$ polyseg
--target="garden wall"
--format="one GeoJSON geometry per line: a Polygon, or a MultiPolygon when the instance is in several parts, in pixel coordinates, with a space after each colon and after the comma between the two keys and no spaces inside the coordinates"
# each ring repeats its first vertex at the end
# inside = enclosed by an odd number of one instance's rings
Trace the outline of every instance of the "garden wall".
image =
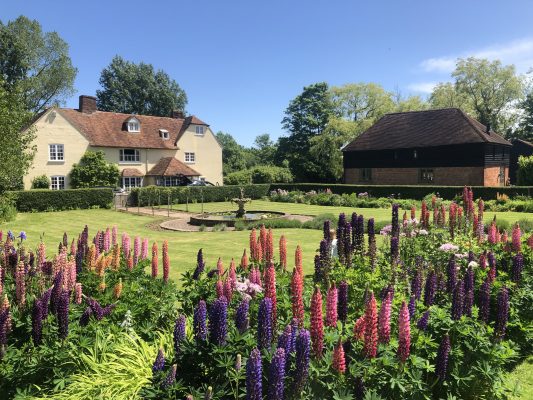
{"type": "Polygon", "coordinates": [[[77,209],[102,208],[110,208],[113,201],[113,191],[109,188],[93,188],[89,189],[43,190],[36,190],[16,191],[8,192],[13,199],[16,207],[19,212],[31,212],[54,211],[77,209]]]}
{"type": "MultiPolygon", "coordinates": [[[[290,184],[270,184],[271,190],[280,189],[290,191],[296,190],[306,192],[313,190],[318,191],[322,191],[329,189],[336,194],[367,193],[372,197],[386,197],[393,195],[398,198],[420,200],[430,193],[437,193],[445,199],[451,199],[458,195],[462,195],[463,186],[437,186],[415,185],[411,186],[403,185],[359,185],[337,184],[292,183],[290,184]]],[[[476,186],[471,188],[476,197],[480,197],[486,200],[496,199],[496,193],[507,194],[510,198],[518,195],[533,196],[533,186],[494,187],[476,186]]]]}

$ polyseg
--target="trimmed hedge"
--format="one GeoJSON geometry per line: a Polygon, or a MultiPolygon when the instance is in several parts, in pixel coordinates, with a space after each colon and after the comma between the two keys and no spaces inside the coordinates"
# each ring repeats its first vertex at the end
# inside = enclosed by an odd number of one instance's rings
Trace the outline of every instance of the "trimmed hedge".
{"type": "Polygon", "coordinates": [[[47,190],[40,189],[25,191],[15,191],[9,192],[15,203],[17,210],[21,212],[30,212],[57,211],[75,209],[104,208],[111,208],[113,201],[113,191],[109,188],[90,188],[88,189],[47,190]]]}
{"type": "MultiPolygon", "coordinates": [[[[382,185],[359,185],[337,184],[320,184],[302,183],[280,184],[270,184],[271,190],[280,189],[290,191],[300,191],[307,192],[313,190],[318,192],[330,189],[332,193],[341,194],[362,193],[366,192],[372,197],[388,197],[392,195],[396,197],[405,199],[422,200],[426,195],[438,192],[441,197],[445,199],[452,199],[458,195],[462,195],[463,186],[433,186],[419,185],[415,186],[403,185],[390,186],[382,185]]],[[[496,193],[505,194],[512,198],[518,195],[533,196],[533,186],[488,187],[480,186],[474,186],[472,189],[476,197],[480,197],[486,200],[496,199],[496,193]]]]}
{"type": "Polygon", "coordinates": [[[240,188],[243,187],[245,196],[254,199],[259,199],[269,195],[270,189],[270,184],[254,184],[252,185],[230,185],[220,186],[162,187],[152,186],[133,189],[128,200],[129,204],[133,206],[149,206],[154,205],[167,204],[170,194],[170,202],[173,204],[191,202],[217,202],[226,201],[240,196],[240,188]]]}

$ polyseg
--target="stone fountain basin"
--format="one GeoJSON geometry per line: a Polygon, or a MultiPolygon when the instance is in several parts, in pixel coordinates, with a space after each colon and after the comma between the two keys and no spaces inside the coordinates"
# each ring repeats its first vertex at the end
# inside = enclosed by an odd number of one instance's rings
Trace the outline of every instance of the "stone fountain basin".
{"type": "Polygon", "coordinates": [[[251,222],[281,218],[287,214],[281,212],[265,211],[259,211],[253,210],[246,212],[244,218],[238,218],[235,216],[236,212],[217,212],[198,214],[190,217],[189,224],[198,226],[202,225],[210,227],[220,224],[224,224],[229,227],[233,227],[236,221],[251,222]]]}

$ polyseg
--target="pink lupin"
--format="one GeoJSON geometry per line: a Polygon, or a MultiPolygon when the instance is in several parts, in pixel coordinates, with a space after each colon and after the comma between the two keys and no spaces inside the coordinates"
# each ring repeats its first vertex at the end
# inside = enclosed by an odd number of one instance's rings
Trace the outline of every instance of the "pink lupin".
{"type": "Polygon", "coordinates": [[[149,245],[148,238],[144,238],[142,242],[141,253],[141,259],[144,260],[148,258],[148,247],[149,245]]]}
{"type": "Polygon", "coordinates": [[[105,232],[104,235],[104,251],[107,252],[110,250],[111,240],[111,233],[109,227],[108,227],[105,232]]]}
{"type": "Polygon", "coordinates": [[[387,295],[383,301],[380,310],[378,318],[378,333],[379,343],[383,343],[385,344],[389,343],[390,339],[390,323],[391,307],[392,297],[391,292],[388,292],[387,295]]]}
{"type": "Polygon", "coordinates": [[[82,284],[78,282],[78,283],[75,284],[74,288],[75,300],[76,304],[81,304],[82,302],[82,284]]]}
{"type": "Polygon", "coordinates": [[[331,327],[335,327],[337,324],[337,312],[338,290],[333,282],[328,290],[326,300],[326,326],[331,327]]]}
{"type": "Polygon", "coordinates": [[[141,248],[141,238],[138,236],[136,236],[134,240],[134,245],[133,260],[133,264],[136,266],[139,260],[141,248]]]}
{"type": "Polygon", "coordinates": [[[118,234],[118,230],[116,225],[112,227],[112,233],[111,238],[113,248],[118,242],[117,240],[118,234]]]}

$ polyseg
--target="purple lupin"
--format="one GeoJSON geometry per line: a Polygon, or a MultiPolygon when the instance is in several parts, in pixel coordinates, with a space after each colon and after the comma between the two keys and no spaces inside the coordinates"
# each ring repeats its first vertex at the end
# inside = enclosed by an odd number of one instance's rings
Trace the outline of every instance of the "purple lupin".
{"type": "Polygon", "coordinates": [[[159,348],[157,355],[152,367],[152,371],[154,374],[158,372],[163,370],[165,365],[165,359],[164,352],[162,348],[159,348]]]}
{"type": "Polygon", "coordinates": [[[284,348],[278,348],[275,353],[271,361],[270,367],[268,395],[268,400],[283,400],[284,396],[285,363],[286,357],[284,348]]]}
{"type": "Polygon", "coordinates": [[[424,304],[428,307],[432,305],[434,301],[436,292],[437,283],[437,279],[436,275],[434,271],[430,271],[426,279],[425,289],[424,294],[424,304]]]}
{"type": "Polygon", "coordinates": [[[447,284],[446,288],[448,293],[452,293],[457,283],[457,266],[455,261],[455,257],[456,256],[452,255],[448,263],[447,270],[447,284]]]}
{"type": "Polygon", "coordinates": [[[449,358],[449,354],[451,349],[450,338],[446,333],[443,338],[440,344],[438,351],[436,362],[436,366],[435,371],[440,381],[444,381],[446,380],[449,358]]]}
{"type": "Polygon", "coordinates": [[[177,370],[177,365],[175,364],[171,366],[171,368],[163,380],[161,384],[162,389],[167,389],[175,383],[176,374],[177,370]]]}
{"type": "Polygon", "coordinates": [[[272,300],[266,296],[261,302],[258,311],[258,320],[257,339],[258,347],[262,349],[265,348],[269,349],[272,341],[272,300]]]}
{"type": "Polygon", "coordinates": [[[512,258],[511,279],[514,283],[519,283],[521,280],[524,263],[524,258],[522,253],[518,253],[512,258]]]}
{"type": "Polygon", "coordinates": [[[294,393],[300,393],[304,387],[307,380],[309,371],[310,351],[310,334],[308,330],[302,329],[297,336],[295,345],[296,349],[296,364],[294,382],[294,393]]]}
{"type": "Polygon", "coordinates": [[[483,322],[488,323],[490,312],[491,290],[490,280],[488,276],[481,286],[479,293],[479,317],[483,322]]]}
{"type": "Polygon", "coordinates": [[[338,288],[338,298],[337,309],[338,319],[344,324],[347,318],[348,298],[348,283],[344,280],[339,283],[338,288]]]}
{"type": "Polygon", "coordinates": [[[207,338],[207,329],[206,325],[207,309],[205,300],[200,300],[197,306],[194,311],[193,322],[193,330],[196,341],[205,341],[207,338]]]}
{"type": "Polygon", "coordinates": [[[181,342],[185,341],[186,335],[186,317],[183,315],[179,315],[175,322],[175,325],[173,333],[173,338],[175,354],[178,355],[180,352],[180,348],[181,342]]]}
{"type": "Polygon", "coordinates": [[[235,316],[235,323],[236,327],[240,334],[242,334],[248,329],[249,325],[249,299],[243,299],[239,305],[236,311],[235,316]]]}
{"type": "Polygon", "coordinates": [[[42,341],[42,305],[39,299],[35,299],[32,312],[32,336],[33,342],[35,346],[39,346],[42,341]]]}
{"type": "Polygon", "coordinates": [[[505,336],[506,329],[509,315],[509,293],[507,288],[503,287],[498,294],[497,301],[497,316],[495,328],[496,335],[501,338],[505,336]]]}
{"type": "Polygon", "coordinates": [[[421,317],[417,323],[417,328],[420,330],[425,331],[427,328],[429,320],[430,311],[428,310],[424,312],[421,317]]]}
{"type": "Polygon", "coordinates": [[[225,296],[221,296],[212,303],[209,316],[209,341],[218,345],[222,345],[225,343],[227,334],[227,301],[225,296]]]}
{"type": "Polygon", "coordinates": [[[262,400],[262,368],[261,355],[258,349],[254,348],[251,353],[247,361],[246,368],[246,400],[262,400]]]}
{"type": "Polygon", "coordinates": [[[472,308],[474,301],[474,272],[471,266],[467,270],[464,279],[464,291],[465,289],[464,298],[464,306],[463,313],[471,318],[472,312],[472,308]]]}
{"type": "Polygon", "coordinates": [[[463,313],[464,301],[464,284],[463,280],[459,280],[456,284],[453,294],[451,315],[453,320],[458,320],[462,317],[463,313]]]}
{"type": "Polygon", "coordinates": [[[58,328],[59,336],[62,340],[66,339],[68,335],[69,317],[69,307],[70,295],[68,291],[63,291],[59,298],[57,309],[58,328]]]}

